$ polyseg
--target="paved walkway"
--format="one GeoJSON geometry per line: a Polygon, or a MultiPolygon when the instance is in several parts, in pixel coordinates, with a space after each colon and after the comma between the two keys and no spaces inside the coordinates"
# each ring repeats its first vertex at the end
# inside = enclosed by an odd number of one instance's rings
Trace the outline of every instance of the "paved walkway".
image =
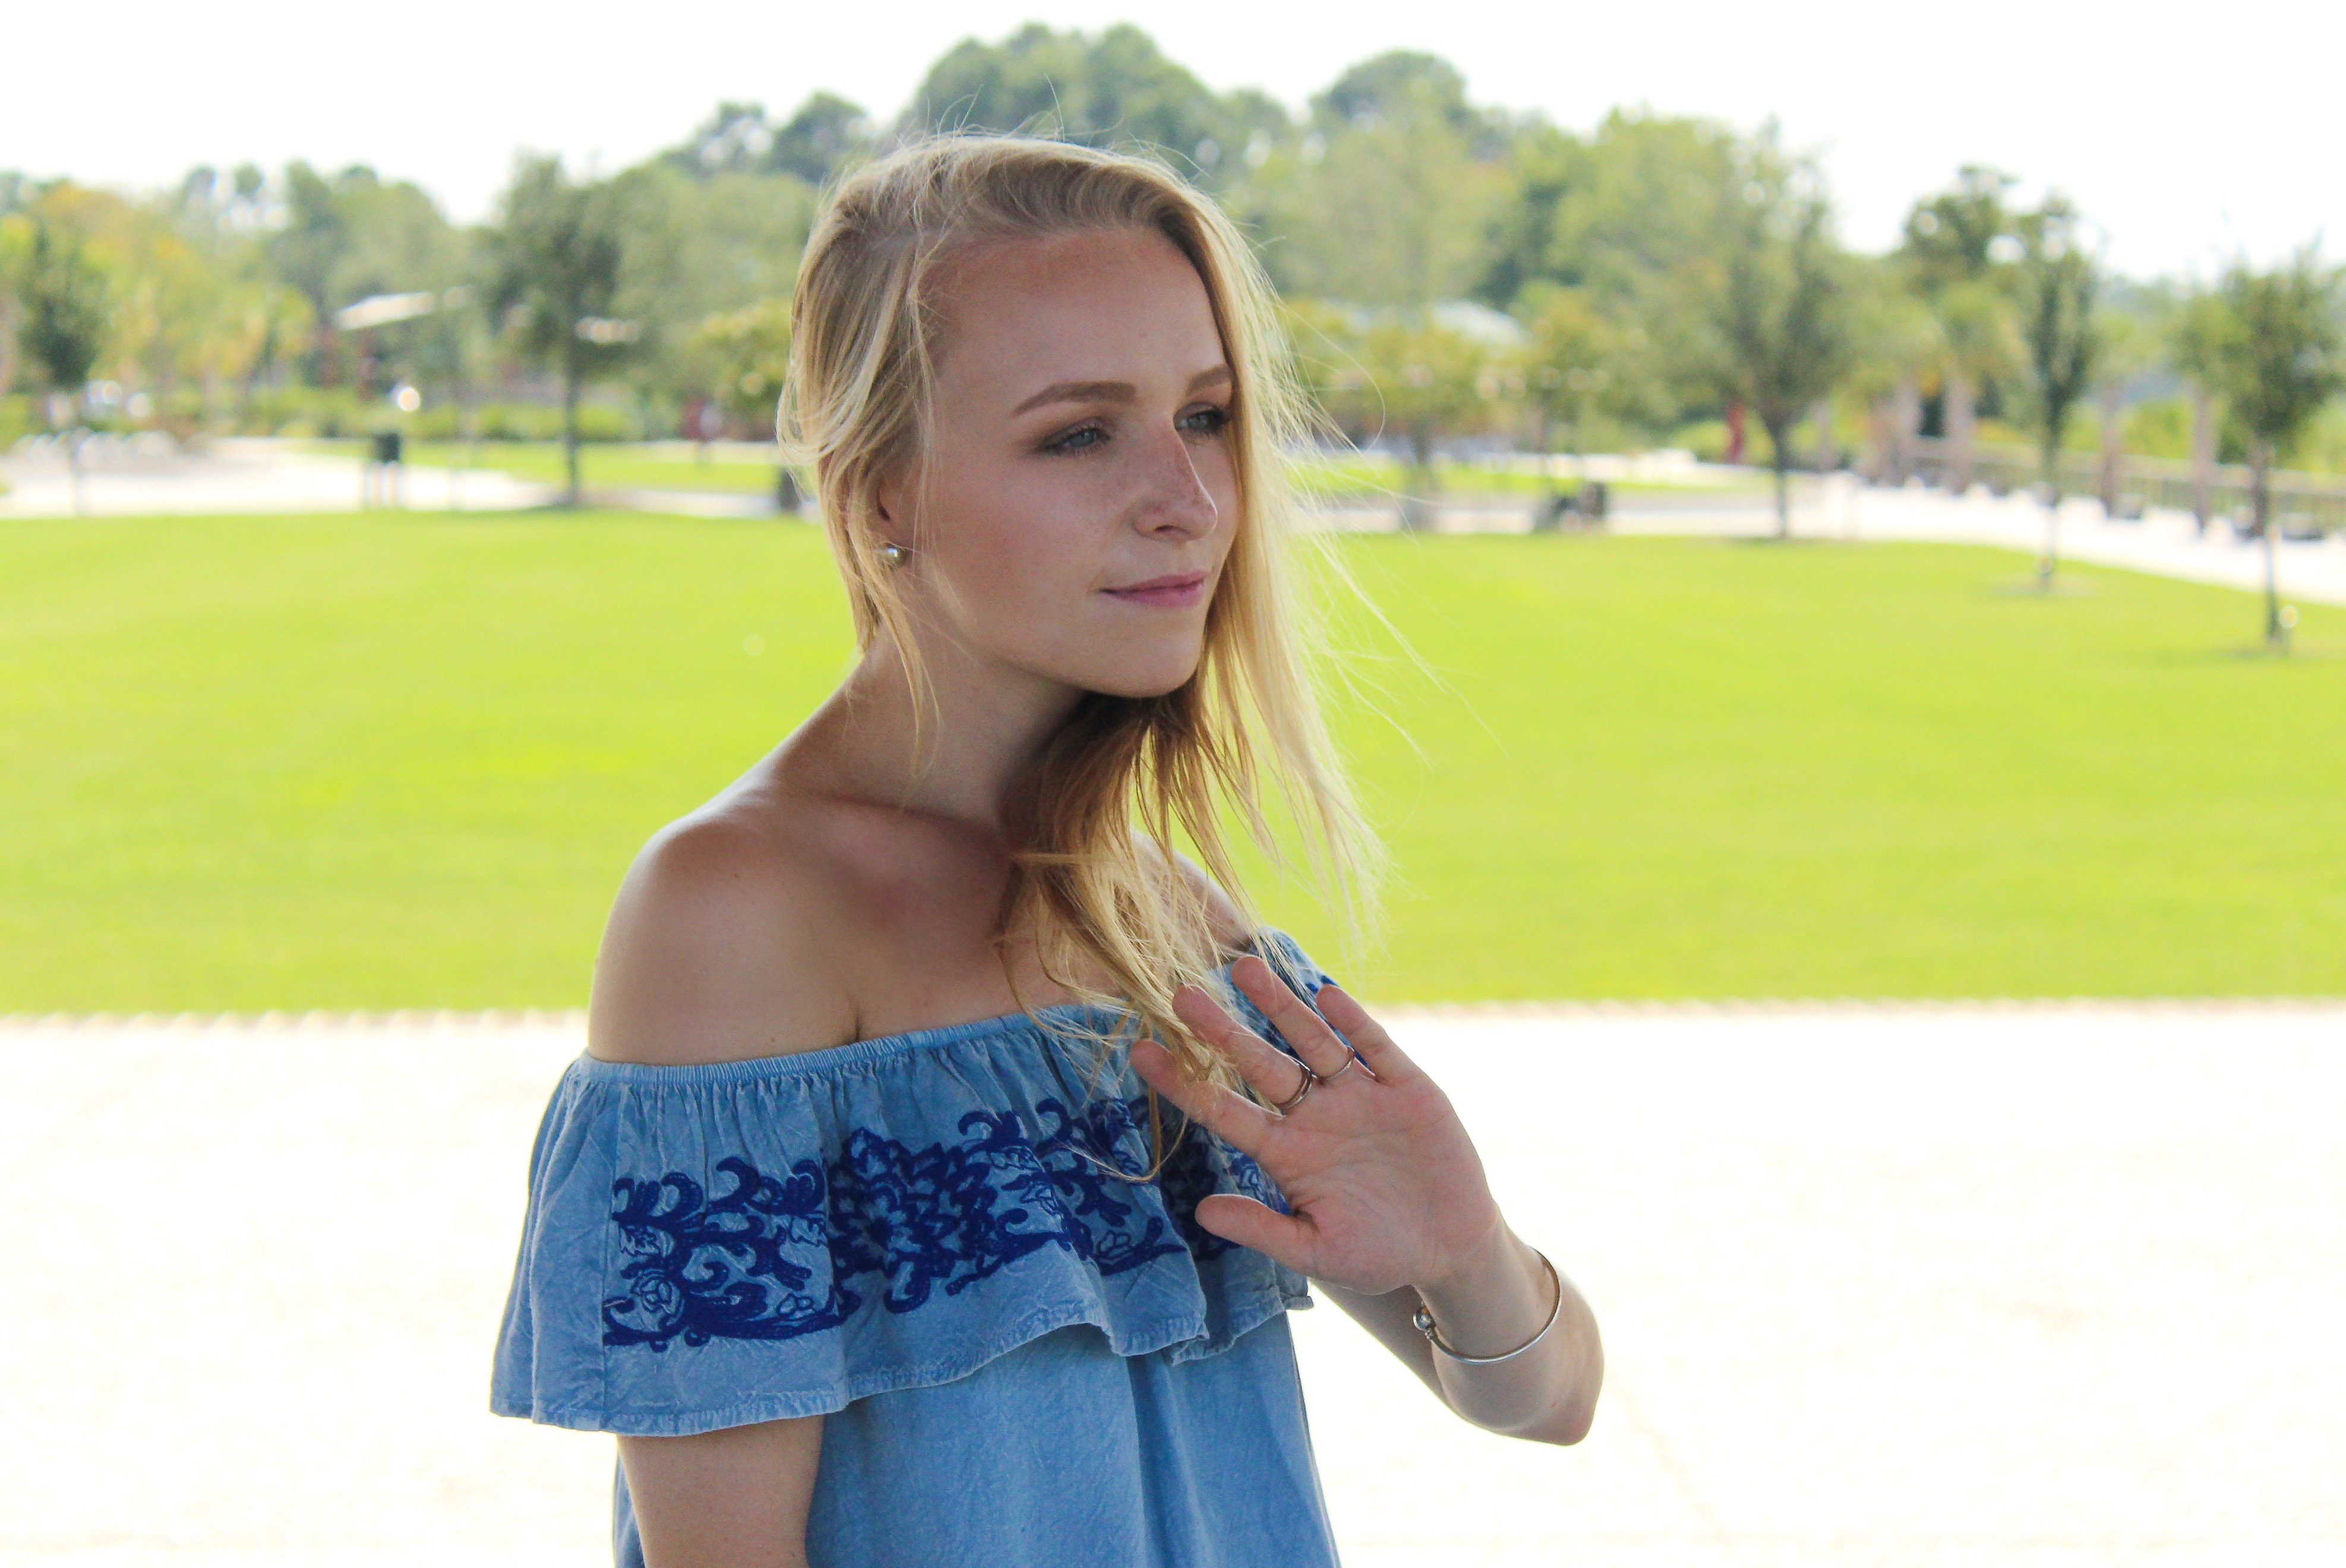
{"type": "MultiPolygon", "coordinates": [[[[1840,474],[1810,489],[1796,514],[1796,529],[1808,535],[1831,538],[1938,540],[1997,545],[2035,555],[2043,550],[2047,536],[2047,514],[2041,504],[2018,494],[1998,498],[1977,487],[1961,499],[1924,488],[1874,489],[1840,474]]],[[[2266,569],[2261,542],[2239,540],[2221,523],[2202,533],[2188,512],[2152,508],[2141,520],[2119,521],[2106,517],[2098,502],[2072,498],[2061,507],[2057,542],[2062,557],[2262,592],[2266,569]]],[[[2346,535],[2317,540],[2280,542],[2278,575],[2283,599],[2346,605],[2346,535]]]]}
{"type": "MultiPolygon", "coordinates": [[[[356,459],[301,452],[283,442],[228,440],[199,458],[127,448],[107,453],[86,478],[82,509],[90,516],[343,511],[361,506],[361,465],[356,459]]],[[[1924,488],[1872,489],[1844,474],[1798,482],[1794,531],[1803,536],[1858,540],[1910,539],[1990,545],[2035,554],[2042,546],[2046,528],[2042,506],[2018,494],[1996,499],[1979,488],[1961,499],[1924,488]]],[[[2062,509],[2061,548],[2067,558],[2261,591],[2264,569],[2260,548],[2218,527],[2200,535],[2187,514],[2156,510],[2139,522],[2109,522],[2095,501],[2073,500],[2062,509]]],[[[1691,477],[1719,482],[1666,492],[1619,492],[1610,528],[1617,533],[1759,535],[1774,531],[1768,498],[1736,471],[1702,467],[1691,477]]],[[[403,478],[403,503],[414,510],[510,510],[549,504],[556,489],[493,471],[407,466],[403,478]]],[[[75,512],[68,475],[53,456],[0,456],[0,516],[65,516],[75,512]]],[[[2346,605],[2346,536],[2281,545],[2280,582],[2289,599],[2346,605]]],[[[610,504],[708,516],[771,515],[773,501],[764,494],[656,492],[606,497],[610,504]]],[[[1530,497],[1457,500],[1436,513],[1437,532],[1526,532],[1530,526],[1530,497]]],[[[1349,531],[1387,531],[1397,525],[1394,505],[1335,507],[1319,514],[1324,525],[1349,531]]]]}
{"type": "MultiPolygon", "coordinates": [[[[1473,1125],[1516,1224],[1581,1281],[1606,1323],[1612,1371],[1595,1433],[1568,1451],[1494,1439],[1456,1423],[1332,1309],[1298,1319],[1322,1475],[1351,1568],[1930,1563],[2033,1568],[2331,1564],[2346,1553],[2346,1004],[1498,1010],[1393,1015],[1473,1125]]],[[[7,1337],[0,1340],[0,1563],[11,1568],[369,1568],[607,1563],[607,1441],[485,1416],[485,1361],[515,1245],[526,1145],[546,1090],[581,1039],[576,1016],[239,1024],[0,1023],[0,1130],[13,1160],[7,1337]]]]}
{"type": "MultiPolygon", "coordinates": [[[[2038,555],[2047,535],[2045,508],[2019,494],[1997,499],[1980,487],[1962,498],[1918,486],[1902,489],[1872,488],[1844,473],[1817,481],[1804,476],[1794,487],[1793,533],[1800,537],[1838,540],[1916,540],[1986,545],[2038,555]]],[[[2096,501],[2072,499],[2062,507],[2058,543],[2063,557],[2261,592],[2265,570],[2261,545],[2238,540],[2220,524],[2201,535],[2188,513],[2155,509],[2137,522],[2109,521],[2096,501]]],[[[1710,490],[1617,494],[1608,531],[1627,535],[1688,535],[1757,537],[1775,532],[1773,506],[1768,495],[1740,485],[1710,490]]],[[[2346,535],[2316,541],[2285,541],[2280,544],[2279,576],[2284,599],[2346,605],[2346,535]]],[[[1449,505],[1436,515],[1437,533],[1529,532],[1531,511],[1528,498],[1449,505]]],[[[1341,509],[1328,514],[1331,525],[1350,531],[1389,531],[1397,524],[1393,507],[1341,509]]]]}
{"type": "MultiPolygon", "coordinates": [[[[224,440],[200,456],[124,447],[95,456],[84,477],[79,512],[90,517],[357,511],[362,501],[362,463],[356,458],[302,452],[273,440],[224,440]]],[[[401,498],[403,505],[419,510],[511,510],[546,504],[555,497],[555,489],[486,469],[474,471],[402,464],[401,498]]],[[[71,476],[61,461],[50,454],[18,454],[0,457],[1,516],[64,517],[76,514],[71,476]]]]}

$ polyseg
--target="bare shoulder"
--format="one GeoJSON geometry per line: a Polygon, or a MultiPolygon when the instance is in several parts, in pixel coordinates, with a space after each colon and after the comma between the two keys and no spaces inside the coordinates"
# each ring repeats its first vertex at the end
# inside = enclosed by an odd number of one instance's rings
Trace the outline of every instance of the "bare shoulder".
{"type": "Polygon", "coordinates": [[[1177,850],[1170,857],[1194,895],[1201,901],[1218,945],[1226,952],[1242,952],[1250,941],[1247,924],[1233,898],[1192,860],[1177,850]]]}
{"type": "Polygon", "coordinates": [[[807,854],[789,811],[770,798],[721,799],[660,830],[636,857],[617,894],[598,954],[589,1014],[588,1053],[613,1061],[673,1065],[739,1060],[821,1048],[854,1038],[855,1009],[826,950],[822,910],[831,900],[821,859],[807,854]]]}

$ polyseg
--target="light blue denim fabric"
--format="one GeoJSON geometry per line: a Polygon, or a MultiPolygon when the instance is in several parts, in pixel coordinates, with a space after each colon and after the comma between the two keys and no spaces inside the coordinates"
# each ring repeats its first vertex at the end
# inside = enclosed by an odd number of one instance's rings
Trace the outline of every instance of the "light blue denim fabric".
{"type": "MultiPolygon", "coordinates": [[[[1255,1164],[1164,1106],[1171,1157],[1150,1182],[1147,1095],[1120,1046],[1107,1054],[1054,1025],[1113,1028],[1117,1015],[1061,1007],[749,1062],[669,1068],[577,1059],[557,1084],[532,1154],[530,1206],[492,1379],[493,1410],[579,1430],[672,1436],[787,1417],[827,1416],[807,1541],[813,1568],[1321,1568],[1334,1562],[1284,1310],[1311,1304],[1302,1278],[1196,1226],[1195,1204],[1209,1192],[1242,1192],[1284,1207],[1255,1164]]],[[[1307,996],[1327,979],[1284,933],[1270,932],[1260,950],[1307,996]]],[[[622,1568],[643,1562],[623,1481],[615,1496],[615,1557],[622,1568]]],[[[1240,1017],[1279,1044],[1261,1014],[1235,997],[1240,1017]]]]}

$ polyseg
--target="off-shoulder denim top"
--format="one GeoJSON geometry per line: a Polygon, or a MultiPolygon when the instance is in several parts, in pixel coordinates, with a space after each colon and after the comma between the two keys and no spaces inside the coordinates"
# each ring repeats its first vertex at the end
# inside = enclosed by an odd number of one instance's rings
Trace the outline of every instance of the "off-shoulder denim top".
{"type": "MultiPolygon", "coordinates": [[[[960,1568],[1311,1567],[1334,1563],[1284,1311],[1311,1302],[1300,1275],[1201,1229],[1193,1211],[1208,1193],[1238,1192],[1284,1207],[1274,1184],[1252,1161],[1159,1103],[1159,1131],[1170,1153],[1151,1179],[1150,1100],[1120,1046],[1100,1049],[1118,1015],[1074,1004],[790,1054],[702,1065],[651,1066],[579,1057],[562,1074],[536,1139],[519,1259],[495,1358],[491,1406],[497,1413],[621,1435],[683,1435],[783,1418],[826,1417],[807,1546],[814,1568],[960,1568]]],[[[1265,932],[1257,950],[1307,997],[1327,978],[1283,932],[1265,932]]],[[[623,1477],[615,1506],[615,1556],[622,1567],[643,1561],[623,1477]]],[[[1281,1045],[1261,1013],[1232,992],[1241,1020],[1281,1045]]]]}

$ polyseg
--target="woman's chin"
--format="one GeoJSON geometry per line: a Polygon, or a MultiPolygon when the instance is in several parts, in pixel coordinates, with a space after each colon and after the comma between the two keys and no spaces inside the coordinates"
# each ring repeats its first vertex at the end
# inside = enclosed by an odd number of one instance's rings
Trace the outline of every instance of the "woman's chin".
{"type": "Polygon", "coordinates": [[[1137,699],[1155,698],[1168,695],[1190,681],[1198,665],[1195,657],[1139,666],[1127,666],[1092,671],[1079,683],[1085,689],[1102,695],[1137,699]]]}

